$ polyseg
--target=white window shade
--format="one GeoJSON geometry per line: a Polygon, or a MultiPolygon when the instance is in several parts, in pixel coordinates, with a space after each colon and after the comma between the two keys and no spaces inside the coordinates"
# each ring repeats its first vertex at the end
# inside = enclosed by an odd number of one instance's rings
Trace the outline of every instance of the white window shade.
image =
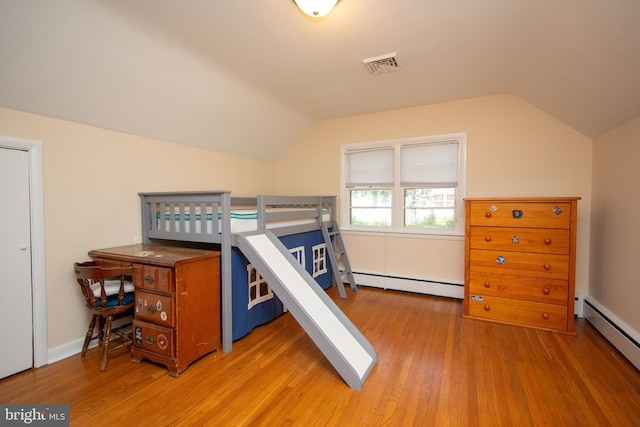
{"type": "Polygon", "coordinates": [[[459,179],[459,142],[454,140],[428,143],[405,145],[401,147],[401,174],[400,179],[402,187],[454,187],[458,185],[459,179]]]}
{"type": "Polygon", "coordinates": [[[376,149],[354,150],[346,151],[346,184],[347,188],[380,186],[385,187],[393,186],[394,168],[394,154],[393,147],[381,147],[376,149]]]}

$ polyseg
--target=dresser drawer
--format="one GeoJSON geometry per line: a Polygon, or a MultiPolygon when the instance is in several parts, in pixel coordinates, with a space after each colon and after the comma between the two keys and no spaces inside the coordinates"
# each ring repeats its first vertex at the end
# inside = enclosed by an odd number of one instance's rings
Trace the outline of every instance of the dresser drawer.
{"type": "Polygon", "coordinates": [[[571,226],[571,204],[562,202],[479,202],[471,204],[470,215],[470,224],[474,226],[517,227],[552,228],[569,229],[571,226]]]}
{"type": "Polygon", "coordinates": [[[171,293],[175,292],[173,276],[173,270],[174,269],[141,264],[133,264],[133,280],[134,286],[138,289],[154,290],[160,292],[171,293]]]}
{"type": "Polygon", "coordinates": [[[569,254],[570,246],[570,231],[562,229],[546,229],[528,228],[510,229],[498,227],[483,227],[471,226],[469,234],[469,240],[470,248],[477,249],[505,250],[514,251],[544,253],[563,254],[569,254]]]}
{"type": "Polygon", "coordinates": [[[140,320],[157,324],[169,327],[175,326],[174,309],[174,300],[173,296],[136,290],[135,295],[136,306],[135,309],[135,317],[140,320]]]}
{"type": "Polygon", "coordinates": [[[175,341],[173,329],[141,321],[134,318],[133,327],[133,332],[134,346],[150,351],[157,354],[169,357],[174,357],[175,353],[175,341]]]}
{"type": "Polygon", "coordinates": [[[498,296],[508,298],[520,299],[545,303],[564,305],[568,304],[568,281],[564,280],[546,279],[535,277],[498,274],[471,271],[469,279],[469,291],[472,295],[476,294],[498,296]]]}
{"type": "Polygon", "coordinates": [[[469,305],[469,316],[504,322],[527,325],[541,328],[557,330],[567,330],[567,311],[566,306],[503,298],[485,295],[479,295],[471,294],[469,305]]]}
{"type": "Polygon", "coordinates": [[[567,280],[569,277],[569,257],[565,255],[529,253],[506,251],[498,251],[471,249],[469,252],[469,264],[470,272],[484,272],[502,274],[518,275],[567,280]]]}

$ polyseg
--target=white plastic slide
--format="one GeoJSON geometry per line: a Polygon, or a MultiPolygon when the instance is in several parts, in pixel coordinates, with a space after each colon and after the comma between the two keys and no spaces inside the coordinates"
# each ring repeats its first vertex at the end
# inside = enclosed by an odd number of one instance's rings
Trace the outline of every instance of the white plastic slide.
{"type": "Polygon", "coordinates": [[[276,294],[350,387],[359,391],[377,361],[377,355],[371,345],[304,268],[298,262],[274,234],[269,231],[235,235],[236,244],[276,294]]]}

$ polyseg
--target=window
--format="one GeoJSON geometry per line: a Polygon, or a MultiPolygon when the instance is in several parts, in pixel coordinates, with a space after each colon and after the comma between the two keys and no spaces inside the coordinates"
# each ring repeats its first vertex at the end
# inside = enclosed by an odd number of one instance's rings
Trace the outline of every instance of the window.
{"type": "Polygon", "coordinates": [[[290,249],[289,250],[289,251],[294,257],[301,265],[301,266],[306,267],[305,264],[305,257],[304,246],[301,246],[290,249]]]}
{"type": "Polygon", "coordinates": [[[257,271],[252,264],[247,265],[248,278],[249,294],[248,309],[262,302],[273,298],[273,293],[270,287],[257,271]]]}
{"type": "Polygon", "coordinates": [[[312,247],[313,261],[313,270],[312,277],[316,277],[327,272],[326,259],[326,244],[323,243],[312,247]]]}
{"type": "Polygon", "coordinates": [[[466,148],[466,133],[457,134],[341,146],[342,173],[341,178],[341,199],[347,202],[341,204],[342,220],[341,228],[353,230],[450,235],[463,235],[464,207],[463,203],[466,148]]]}

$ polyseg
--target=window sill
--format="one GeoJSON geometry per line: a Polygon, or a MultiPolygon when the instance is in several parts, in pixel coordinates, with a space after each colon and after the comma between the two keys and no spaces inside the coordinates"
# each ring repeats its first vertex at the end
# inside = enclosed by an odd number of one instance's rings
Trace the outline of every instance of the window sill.
{"type": "Polygon", "coordinates": [[[394,231],[359,230],[355,229],[349,229],[341,228],[340,231],[343,235],[356,235],[361,236],[382,237],[405,238],[427,239],[446,240],[464,240],[464,234],[452,233],[420,233],[416,232],[414,233],[394,231]]]}

